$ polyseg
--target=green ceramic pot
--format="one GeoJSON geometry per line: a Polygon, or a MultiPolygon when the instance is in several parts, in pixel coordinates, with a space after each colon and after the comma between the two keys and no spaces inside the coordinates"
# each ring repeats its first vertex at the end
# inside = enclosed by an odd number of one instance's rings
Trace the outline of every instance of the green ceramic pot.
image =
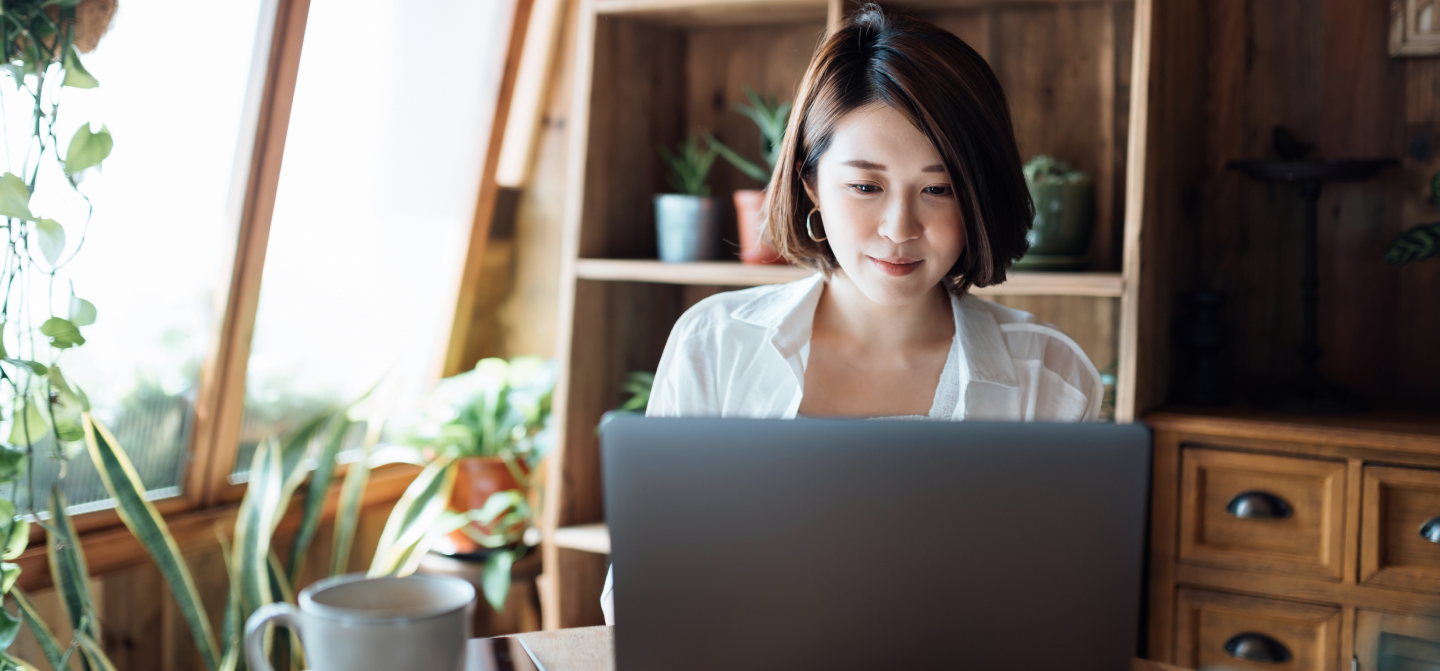
{"type": "Polygon", "coordinates": [[[1030,184],[1029,188],[1036,210],[1032,229],[1028,235],[1030,250],[1015,266],[1037,269],[1044,268],[1071,268],[1084,265],[1093,229],[1095,215],[1094,204],[1095,198],[1093,182],[1086,180],[1072,183],[1030,184]]]}

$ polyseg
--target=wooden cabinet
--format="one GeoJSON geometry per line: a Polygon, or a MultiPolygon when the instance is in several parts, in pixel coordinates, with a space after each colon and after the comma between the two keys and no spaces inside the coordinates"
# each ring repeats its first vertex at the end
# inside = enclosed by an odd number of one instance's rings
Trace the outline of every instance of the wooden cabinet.
{"type": "Polygon", "coordinates": [[[1440,671],[1440,619],[1365,610],[1360,610],[1357,618],[1355,648],[1355,671],[1440,671]]]}
{"type": "Polygon", "coordinates": [[[1440,591],[1440,471],[1387,467],[1369,466],[1364,469],[1364,493],[1362,499],[1362,527],[1360,581],[1369,584],[1428,591],[1440,591]]]}
{"type": "Polygon", "coordinates": [[[1227,669],[1263,669],[1279,671],[1333,671],[1339,659],[1338,648],[1341,625],[1341,610],[1337,607],[1303,604],[1199,590],[1182,589],[1179,593],[1176,623],[1177,633],[1176,665],[1201,671],[1227,669]]]}
{"type": "Polygon", "coordinates": [[[1343,536],[1345,462],[1253,454],[1189,447],[1183,450],[1180,555],[1184,561],[1267,571],[1281,570],[1340,579],[1343,536]]]}
{"type": "Polygon", "coordinates": [[[1321,420],[1233,410],[1153,413],[1144,419],[1155,429],[1147,656],[1186,668],[1243,669],[1440,669],[1440,628],[1440,542],[1440,520],[1429,526],[1440,514],[1440,419],[1364,416],[1321,420]]]}

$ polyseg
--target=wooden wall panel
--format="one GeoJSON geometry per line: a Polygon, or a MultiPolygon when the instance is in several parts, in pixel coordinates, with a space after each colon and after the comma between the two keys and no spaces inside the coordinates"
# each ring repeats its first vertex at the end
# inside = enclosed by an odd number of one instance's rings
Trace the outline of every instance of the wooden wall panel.
{"type": "Polygon", "coordinates": [[[557,302],[560,291],[561,240],[570,126],[571,95],[574,74],[577,16],[581,2],[571,1],[568,6],[550,78],[531,173],[521,194],[516,217],[513,288],[500,308],[504,347],[499,356],[531,354],[549,357],[555,355],[557,302]]]}
{"type": "MultiPolygon", "coordinates": [[[[764,166],[759,153],[759,131],[753,122],[733,109],[735,103],[748,103],[743,90],[747,85],[765,95],[792,102],[814,51],[824,36],[825,23],[819,21],[812,23],[718,28],[692,31],[687,34],[685,49],[685,120],[680,132],[682,136],[693,129],[707,129],[728,146],[755,163],[764,166]]],[[[739,247],[731,194],[735,190],[763,187],[721,159],[716,162],[708,181],[723,210],[721,259],[738,259],[739,247]]]]}
{"type": "Polygon", "coordinates": [[[922,16],[960,37],[986,58],[1004,87],[1010,106],[1022,161],[1044,152],[1090,173],[1096,184],[1096,228],[1090,251],[1095,270],[1118,270],[1124,213],[1124,187],[1134,6],[1132,2],[1079,2],[939,11],[922,16]]]}
{"type": "MultiPolygon", "coordinates": [[[[1434,68],[1423,59],[1393,60],[1386,53],[1387,8],[1382,4],[1360,0],[1218,0],[1208,4],[1209,47],[1206,173],[1198,206],[1204,224],[1198,228],[1200,275],[1180,290],[1207,284],[1230,293],[1227,317],[1232,333],[1230,363],[1239,397],[1297,373],[1299,365],[1302,202],[1291,188],[1257,183],[1224,168],[1228,160],[1273,157],[1271,129],[1279,123],[1316,146],[1314,157],[1403,157],[1410,136],[1435,137],[1434,68]]],[[[1434,288],[1440,276],[1431,264],[1397,270],[1382,263],[1383,249],[1404,227],[1440,218],[1440,211],[1425,203],[1421,182],[1436,169],[1432,161],[1407,160],[1407,165],[1364,183],[1327,184],[1320,200],[1320,242],[1322,371],[1383,405],[1402,404],[1434,407],[1440,396],[1433,374],[1440,369],[1440,318],[1434,288]]]]}
{"type": "Polygon", "coordinates": [[[634,21],[599,17],[596,26],[589,134],[590,141],[579,257],[654,258],[656,250],[652,195],[669,190],[656,147],[662,144],[673,146],[684,134],[685,121],[682,114],[684,37],[680,31],[634,21]],[[612,179],[616,175],[625,175],[625,179],[612,179]]]}

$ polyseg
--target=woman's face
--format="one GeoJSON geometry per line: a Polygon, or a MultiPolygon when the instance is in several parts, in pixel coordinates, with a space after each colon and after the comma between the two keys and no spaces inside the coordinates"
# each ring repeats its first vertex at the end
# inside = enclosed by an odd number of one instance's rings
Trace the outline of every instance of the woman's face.
{"type": "Polygon", "coordinates": [[[880,102],[853,111],[841,118],[833,134],[831,145],[818,163],[813,183],[806,182],[807,191],[820,210],[814,214],[814,235],[825,237],[842,270],[870,300],[886,306],[906,305],[933,290],[957,261],[965,244],[964,228],[952,181],[936,148],[901,114],[880,102]]]}

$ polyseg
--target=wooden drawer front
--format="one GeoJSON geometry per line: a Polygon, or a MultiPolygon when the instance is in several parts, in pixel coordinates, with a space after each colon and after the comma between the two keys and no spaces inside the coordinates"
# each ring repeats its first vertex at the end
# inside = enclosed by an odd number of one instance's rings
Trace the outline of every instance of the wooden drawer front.
{"type": "Polygon", "coordinates": [[[1359,610],[1356,621],[1356,659],[1359,671],[1440,671],[1440,620],[1415,616],[1359,610]]]}
{"type": "Polygon", "coordinates": [[[1440,591],[1440,545],[1422,536],[1422,529],[1430,520],[1440,518],[1440,472],[1414,469],[1368,466],[1364,472],[1362,495],[1361,581],[1371,584],[1424,591],[1440,591]]]}
{"type": "Polygon", "coordinates": [[[1342,568],[1346,467],[1344,463],[1302,458],[1259,455],[1188,447],[1183,452],[1179,559],[1183,561],[1259,571],[1303,574],[1340,579],[1342,568]],[[1268,501],[1280,516],[1264,517],[1262,508],[1268,501]]]}
{"type": "Polygon", "coordinates": [[[1273,671],[1334,671],[1338,666],[1341,613],[1339,608],[1296,603],[1180,588],[1177,603],[1175,665],[1200,671],[1241,670],[1251,669],[1273,671]],[[1259,661],[1268,654],[1275,661],[1259,661]]]}

